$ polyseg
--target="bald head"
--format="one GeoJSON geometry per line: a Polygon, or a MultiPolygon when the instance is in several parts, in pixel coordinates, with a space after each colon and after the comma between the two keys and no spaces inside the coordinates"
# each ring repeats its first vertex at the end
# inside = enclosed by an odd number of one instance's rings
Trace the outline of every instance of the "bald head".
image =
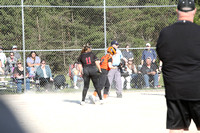
{"type": "Polygon", "coordinates": [[[185,20],[193,22],[196,11],[196,7],[194,10],[186,12],[180,11],[177,9],[176,11],[178,16],[178,20],[185,20]]]}

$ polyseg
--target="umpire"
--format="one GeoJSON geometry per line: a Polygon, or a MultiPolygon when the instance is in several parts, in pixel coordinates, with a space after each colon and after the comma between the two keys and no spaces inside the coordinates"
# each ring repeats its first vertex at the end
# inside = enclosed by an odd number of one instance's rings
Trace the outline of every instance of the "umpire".
{"type": "Polygon", "coordinates": [[[167,129],[170,129],[170,133],[181,133],[185,130],[188,130],[192,119],[196,125],[197,129],[200,130],[200,77],[199,79],[200,73],[200,26],[193,23],[194,16],[196,12],[195,4],[194,0],[179,0],[176,12],[178,16],[178,21],[170,26],[167,27],[162,30],[159,37],[156,50],[160,59],[163,63],[163,67],[162,69],[165,87],[166,98],[167,106],[167,129]]]}
{"type": "Polygon", "coordinates": [[[112,66],[114,67],[118,67],[117,69],[113,68],[115,69],[111,68],[111,69],[108,73],[108,77],[110,85],[112,85],[113,80],[115,80],[116,86],[116,90],[117,98],[122,98],[122,92],[123,88],[122,87],[121,74],[119,66],[120,66],[121,59],[123,59],[126,63],[127,61],[127,59],[123,57],[122,53],[121,52],[118,48],[119,47],[119,43],[117,41],[113,40],[111,43],[111,46],[115,48],[116,50],[116,54],[112,56],[113,61],[112,62],[112,66]]]}

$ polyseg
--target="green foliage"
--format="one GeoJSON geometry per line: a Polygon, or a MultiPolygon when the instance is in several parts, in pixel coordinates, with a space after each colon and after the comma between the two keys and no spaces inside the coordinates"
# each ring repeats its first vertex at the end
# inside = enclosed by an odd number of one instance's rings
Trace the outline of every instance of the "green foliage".
{"type": "Polygon", "coordinates": [[[195,23],[199,25],[200,25],[200,1],[198,5],[197,3],[196,6],[197,11],[195,15],[194,22],[195,23]]]}
{"type": "Polygon", "coordinates": [[[14,44],[21,44],[22,38],[22,33],[21,22],[22,24],[21,17],[21,12],[20,8],[3,8],[1,9],[0,10],[0,16],[1,14],[0,21],[1,25],[0,32],[0,38],[1,42],[0,43],[7,47],[3,47],[6,49],[10,49],[14,44]]]}
{"type": "MultiPolygon", "coordinates": [[[[81,49],[84,44],[88,43],[92,44],[93,48],[105,48],[104,39],[104,8],[68,8],[30,7],[24,6],[24,11],[25,43],[25,48],[28,50],[35,50],[72,49],[81,49]]],[[[162,28],[176,22],[176,17],[175,8],[165,8],[161,7],[153,8],[106,8],[106,27],[107,43],[109,46],[112,39],[117,39],[123,48],[128,43],[132,45],[132,47],[143,47],[146,42],[151,42],[153,46],[155,46],[159,33],[162,28]]],[[[12,45],[18,45],[19,49],[22,49],[22,24],[21,7],[10,7],[8,8],[1,8],[0,11],[1,18],[0,19],[0,35],[1,45],[7,46],[4,48],[10,50],[12,45]]],[[[103,0],[24,0],[24,5],[69,6],[103,6],[103,0]]],[[[60,52],[59,54],[48,52],[49,53],[39,52],[39,55],[48,59],[48,62],[51,62],[50,66],[54,66],[56,71],[62,70],[63,64],[59,64],[65,62],[64,66],[69,65],[66,63],[73,63],[80,53],[72,55],[72,52],[60,52]]],[[[166,2],[166,1],[153,3],[148,0],[106,0],[106,5],[111,6],[119,6],[150,5],[161,5],[174,4],[173,1],[166,2]]],[[[16,4],[20,5],[19,0],[1,0],[1,5],[16,4]]],[[[195,23],[199,23],[199,12],[195,19],[195,23]]],[[[100,57],[105,51],[101,51],[96,53],[100,57]]],[[[139,58],[139,53],[137,53],[135,58],[139,58]]]]}
{"type": "MultiPolygon", "coordinates": [[[[24,7],[25,28],[26,48],[31,49],[55,49],[55,45],[57,49],[70,48],[79,48],[85,44],[89,42],[96,48],[100,48],[104,47],[104,27],[103,9],[95,8],[50,8],[40,7],[42,8],[24,7]]],[[[156,42],[158,35],[159,31],[164,27],[174,22],[176,17],[173,8],[115,8],[106,10],[107,34],[107,38],[108,42],[116,38],[119,42],[126,43],[131,43],[135,46],[140,46],[133,40],[142,39],[146,42],[147,41],[156,42]]],[[[12,44],[16,44],[21,43],[22,39],[21,24],[21,10],[14,10],[17,8],[1,8],[0,13],[2,14],[2,18],[0,20],[1,24],[1,37],[2,43],[8,42],[6,38],[11,38],[12,44]],[[17,33],[17,39],[15,38],[17,33]]],[[[79,2],[79,5],[91,5],[102,4],[102,0],[24,0],[24,5],[35,5],[39,4],[46,5],[77,5],[79,2]]],[[[120,5],[124,3],[126,5],[134,5],[138,4],[138,1],[127,0],[121,1],[122,0],[109,1],[109,0],[105,2],[109,5],[109,4],[120,5]]],[[[150,4],[155,5],[155,3],[148,2],[143,0],[142,3],[149,5],[150,4]]],[[[164,2],[160,2],[156,4],[167,4],[164,2]]],[[[12,3],[15,2],[14,0],[8,2],[12,3]]],[[[199,20],[196,20],[197,23],[199,20]]],[[[4,4],[7,2],[3,2],[4,4]]]]}

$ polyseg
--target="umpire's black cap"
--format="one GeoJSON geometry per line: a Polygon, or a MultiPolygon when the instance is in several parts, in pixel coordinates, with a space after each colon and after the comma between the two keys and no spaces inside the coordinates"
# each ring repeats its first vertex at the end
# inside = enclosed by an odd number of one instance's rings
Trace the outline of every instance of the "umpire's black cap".
{"type": "Polygon", "coordinates": [[[115,44],[115,45],[119,45],[120,44],[116,41],[114,39],[111,43],[111,46],[115,44]]]}
{"type": "Polygon", "coordinates": [[[191,11],[195,9],[195,4],[194,0],[179,0],[178,3],[177,7],[179,11],[186,12],[191,11]]]}

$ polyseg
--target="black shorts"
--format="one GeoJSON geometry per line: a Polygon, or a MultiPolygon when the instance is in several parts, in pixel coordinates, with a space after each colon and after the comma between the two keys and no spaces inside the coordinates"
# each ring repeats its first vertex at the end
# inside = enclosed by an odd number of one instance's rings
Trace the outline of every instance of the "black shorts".
{"type": "Polygon", "coordinates": [[[167,129],[181,129],[188,130],[192,119],[196,125],[197,129],[200,130],[200,101],[195,101],[177,100],[171,100],[167,99],[167,129]]]}

